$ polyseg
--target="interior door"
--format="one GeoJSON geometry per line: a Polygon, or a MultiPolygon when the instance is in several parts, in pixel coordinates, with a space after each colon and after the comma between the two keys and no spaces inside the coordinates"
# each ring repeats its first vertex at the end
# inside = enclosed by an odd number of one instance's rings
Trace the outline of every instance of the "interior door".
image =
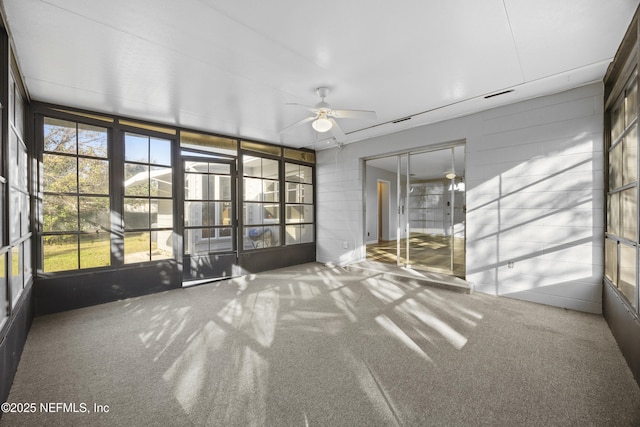
{"type": "Polygon", "coordinates": [[[183,156],[184,186],[184,197],[183,280],[188,281],[232,277],[237,264],[236,175],[235,159],[218,158],[205,156],[199,157],[183,156]]]}

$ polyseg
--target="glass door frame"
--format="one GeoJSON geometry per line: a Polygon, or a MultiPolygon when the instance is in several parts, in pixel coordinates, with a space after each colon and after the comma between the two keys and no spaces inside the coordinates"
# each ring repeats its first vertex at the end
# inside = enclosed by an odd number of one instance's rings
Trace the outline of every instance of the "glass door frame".
{"type": "MultiPolygon", "coordinates": [[[[233,277],[239,275],[238,260],[238,199],[237,170],[237,158],[218,154],[182,148],[180,152],[180,193],[179,204],[181,213],[179,223],[182,239],[181,252],[180,256],[183,264],[183,287],[210,281],[233,277]],[[185,203],[189,200],[187,198],[185,174],[187,173],[185,163],[189,161],[224,164],[229,166],[229,172],[231,188],[230,200],[231,204],[231,222],[228,227],[231,231],[230,241],[231,249],[222,251],[208,252],[204,254],[186,254],[187,241],[186,234],[190,229],[185,224],[185,203]],[[199,260],[194,264],[191,260],[199,260]]],[[[212,224],[207,227],[214,227],[212,224]]]]}
{"type": "Polygon", "coordinates": [[[410,153],[397,154],[397,159],[396,178],[397,182],[396,203],[397,208],[396,257],[396,265],[402,267],[411,268],[410,247],[409,197],[410,185],[410,153]],[[402,184],[403,160],[406,160],[406,170],[404,176],[406,176],[406,185],[403,192],[402,184]],[[403,233],[405,237],[405,244],[403,249],[402,240],[403,233]],[[405,197],[401,197],[404,193],[405,197]]]}
{"type": "MultiPolygon", "coordinates": [[[[411,159],[417,155],[447,150],[451,152],[451,165],[446,165],[451,171],[455,171],[455,149],[462,149],[465,154],[466,141],[462,140],[450,143],[434,145],[413,150],[372,157],[363,159],[366,165],[367,161],[392,157],[396,157],[396,213],[397,217],[396,232],[396,266],[413,269],[415,265],[429,269],[429,265],[417,264],[413,262],[411,255],[412,251],[411,242],[411,215],[410,196],[412,184],[411,159]],[[405,241],[401,242],[404,237],[405,241]]],[[[455,220],[456,204],[455,200],[456,186],[460,183],[459,176],[448,178],[448,183],[445,187],[444,191],[449,193],[448,197],[449,201],[448,212],[449,220],[447,225],[449,233],[450,250],[448,270],[446,274],[454,275],[461,274],[464,278],[466,267],[460,272],[456,272],[455,261],[456,251],[455,234],[455,220]]],[[[365,194],[363,230],[363,237],[367,234],[366,227],[367,188],[365,184],[363,189],[365,194]]],[[[463,203],[462,212],[465,217],[463,221],[466,222],[466,210],[463,203]]],[[[364,168],[365,176],[363,180],[366,184],[366,167],[364,168]]],[[[462,160],[466,165],[466,153],[462,160]]],[[[466,258],[466,253],[463,253],[463,258],[466,258]]],[[[463,265],[466,265],[466,260],[463,260],[463,265]]],[[[464,240],[466,241],[466,228],[464,240]]],[[[365,248],[365,260],[367,256],[365,248]]],[[[466,200],[466,189],[464,191],[466,200]]]]}

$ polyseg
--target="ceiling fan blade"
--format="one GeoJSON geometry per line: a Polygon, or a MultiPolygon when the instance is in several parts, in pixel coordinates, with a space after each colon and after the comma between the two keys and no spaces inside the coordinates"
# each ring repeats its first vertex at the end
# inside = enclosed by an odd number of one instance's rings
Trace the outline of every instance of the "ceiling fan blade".
{"type": "Polygon", "coordinates": [[[377,115],[375,111],[361,110],[333,110],[336,118],[348,118],[368,120],[372,121],[377,120],[377,115]]]}
{"type": "Polygon", "coordinates": [[[333,118],[329,118],[328,120],[332,123],[332,126],[330,130],[333,135],[335,136],[338,141],[343,141],[346,137],[346,135],[339,125],[333,118]]]}
{"type": "Polygon", "coordinates": [[[314,113],[318,113],[319,111],[319,109],[315,107],[296,103],[287,103],[284,105],[288,105],[297,106],[306,109],[314,113]]]}
{"type": "Polygon", "coordinates": [[[304,124],[313,120],[315,120],[316,117],[314,116],[310,116],[292,124],[286,127],[280,131],[280,133],[284,133],[293,128],[300,125],[304,124]]]}

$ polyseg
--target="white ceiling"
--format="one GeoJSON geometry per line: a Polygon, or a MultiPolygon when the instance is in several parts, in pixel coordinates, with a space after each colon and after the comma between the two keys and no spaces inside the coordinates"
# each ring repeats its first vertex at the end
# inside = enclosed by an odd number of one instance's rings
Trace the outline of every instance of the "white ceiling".
{"type": "Polygon", "coordinates": [[[15,43],[18,61],[31,99],[291,146],[324,148],[327,134],[316,134],[309,124],[283,134],[278,131],[308,115],[306,111],[285,103],[313,105],[319,101],[314,89],[325,85],[332,90],[326,100],[335,108],[376,110],[377,122],[340,119],[348,143],[602,80],[640,0],[451,0],[447,1],[283,0],[269,2],[262,0],[121,0],[99,1],[75,0],[2,0],[5,18],[15,43]],[[483,96],[509,89],[516,89],[508,94],[488,99],[483,96]],[[395,124],[390,122],[409,116],[413,119],[395,124]]]}

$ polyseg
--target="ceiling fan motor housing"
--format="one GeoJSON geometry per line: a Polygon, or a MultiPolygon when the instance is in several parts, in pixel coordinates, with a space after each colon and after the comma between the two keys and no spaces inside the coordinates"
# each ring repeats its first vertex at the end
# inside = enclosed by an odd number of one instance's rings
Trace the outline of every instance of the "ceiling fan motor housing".
{"type": "Polygon", "coordinates": [[[316,93],[322,98],[326,98],[324,97],[328,96],[330,90],[326,87],[318,87],[316,91],[316,93]]]}

